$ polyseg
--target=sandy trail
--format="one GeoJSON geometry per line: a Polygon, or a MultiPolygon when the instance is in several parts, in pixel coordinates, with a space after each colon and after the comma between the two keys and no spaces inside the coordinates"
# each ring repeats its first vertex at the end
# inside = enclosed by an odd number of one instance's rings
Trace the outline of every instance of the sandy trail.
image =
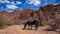
{"type": "Polygon", "coordinates": [[[23,26],[24,25],[13,25],[11,26],[7,26],[6,28],[2,29],[0,29],[0,34],[58,34],[56,32],[52,31],[43,31],[43,29],[47,28],[45,27],[39,27],[39,29],[37,30],[22,30],[23,26]]]}

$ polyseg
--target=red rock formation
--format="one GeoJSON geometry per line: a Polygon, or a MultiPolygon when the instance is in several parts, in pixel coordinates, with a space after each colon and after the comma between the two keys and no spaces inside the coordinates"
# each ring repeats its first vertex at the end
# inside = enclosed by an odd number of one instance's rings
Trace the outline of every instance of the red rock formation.
{"type": "Polygon", "coordinates": [[[48,18],[49,20],[52,19],[60,19],[60,4],[58,5],[47,5],[41,8],[40,10],[44,12],[45,18],[48,18]]]}
{"type": "MultiPolygon", "coordinates": [[[[14,10],[14,11],[10,13],[6,11],[4,11],[0,12],[0,14],[6,15],[13,18],[18,19],[16,18],[21,19],[26,19],[36,15],[37,10],[26,9],[26,8],[22,10],[14,10]],[[32,14],[33,12],[33,16],[32,14]]],[[[49,19],[49,15],[50,17],[52,15],[53,16],[52,14],[56,13],[54,14],[56,15],[53,15],[57,18],[60,18],[60,4],[58,5],[47,5],[41,8],[40,10],[44,12],[44,15],[47,15],[49,19]]],[[[45,18],[46,18],[46,17],[45,16],[45,18]]]]}
{"type": "Polygon", "coordinates": [[[14,10],[13,12],[9,13],[6,11],[4,11],[0,12],[0,14],[7,15],[7,16],[15,19],[19,18],[17,19],[26,19],[32,17],[31,15],[32,15],[31,13],[33,12],[33,16],[36,14],[36,11],[29,9],[22,9],[24,10],[19,11],[21,10],[14,10]]]}
{"type": "Polygon", "coordinates": [[[6,15],[10,14],[6,11],[2,11],[1,13],[0,11],[0,14],[6,15]]]}

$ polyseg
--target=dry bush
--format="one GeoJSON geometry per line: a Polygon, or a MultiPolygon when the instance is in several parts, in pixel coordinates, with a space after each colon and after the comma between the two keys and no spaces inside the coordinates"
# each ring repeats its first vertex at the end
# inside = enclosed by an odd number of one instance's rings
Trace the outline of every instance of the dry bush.
{"type": "Polygon", "coordinates": [[[23,21],[19,19],[14,19],[14,23],[15,25],[19,25],[23,23],[23,21]]]}
{"type": "Polygon", "coordinates": [[[51,20],[53,21],[49,22],[49,26],[53,29],[51,30],[55,30],[56,31],[59,27],[60,29],[59,25],[60,27],[60,19],[54,19],[56,20],[51,20]]]}
{"type": "Polygon", "coordinates": [[[19,19],[15,19],[11,17],[1,14],[0,15],[0,27],[9,26],[18,24],[16,25],[21,24],[22,24],[23,21],[19,19]]]}
{"type": "Polygon", "coordinates": [[[13,22],[14,23],[12,18],[9,18],[8,16],[1,14],[0,15],[0,25],[1,27],[5,26],[9,24],[10,26],[13,22]]]}
{"type": "Polygon", "coordinates": [[[6,24],[5,25],[5,20],[4,17],[5,19],[4,15],[1,15],[0,13],[0,28],[5,26],[6,24]]]}

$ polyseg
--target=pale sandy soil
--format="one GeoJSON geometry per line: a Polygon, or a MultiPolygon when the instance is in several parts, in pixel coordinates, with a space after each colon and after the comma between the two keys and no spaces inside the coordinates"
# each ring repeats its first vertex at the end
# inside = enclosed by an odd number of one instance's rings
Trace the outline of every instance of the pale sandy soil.
{"type": "Polygon", "coordinates": [[[24,25],[14,25],[10,26],[5,27],[7,28],[1,29],[0,30],[0,34],[59,34],[53,31],[46,31],[42,30],[47,28],[45,27],[39,27],[39,29],[37,30],[22,30],[23,26],[24,25]]]}

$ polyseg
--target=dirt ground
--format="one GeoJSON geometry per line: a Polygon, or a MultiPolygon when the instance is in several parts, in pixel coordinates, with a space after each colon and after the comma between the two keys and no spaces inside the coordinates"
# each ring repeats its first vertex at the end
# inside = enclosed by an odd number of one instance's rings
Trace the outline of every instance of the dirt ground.
{"type": "Polygon", "coordinates": [[[29,30],[25,29],[27,30],[22,30],[23,26],[24,25],[13,25],[11,26],[6,26],[6,28],[2,29],[0,29],[0,34],[59,34],[57,32],[53,31],[47,31],[43,30],[47,28],[47,26],[37,28],[39,29],[37,30],[29,30]]]}

